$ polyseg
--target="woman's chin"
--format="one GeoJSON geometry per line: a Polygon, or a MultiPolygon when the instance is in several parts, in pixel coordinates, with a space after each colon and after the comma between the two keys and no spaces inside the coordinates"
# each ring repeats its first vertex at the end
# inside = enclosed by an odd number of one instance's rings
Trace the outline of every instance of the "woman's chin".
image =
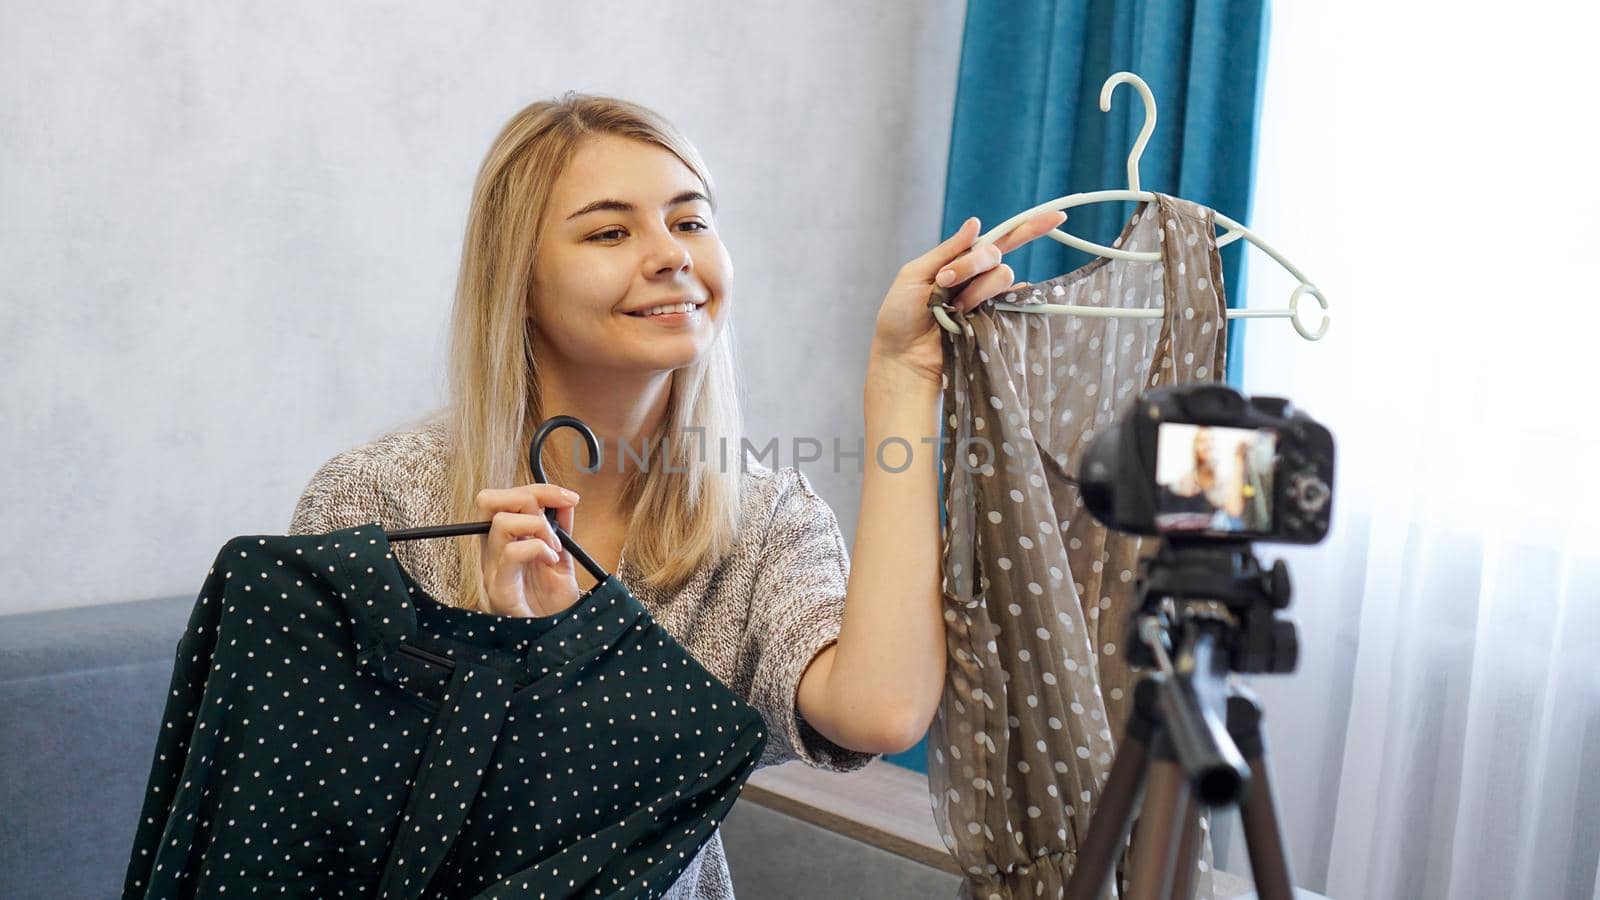
{"type": "Polygon", "coordinates": [[[640,367],[655,371],[670,371],[695,364],[704,357],[709,341],[697,340],[693,335],[685,334],[671,339],[651,341],[647,346],[639,347],[632,357],[640,367]]]}
{"type": "Polygon", "coordinates": [[[659,316],[654,318],[679,320],[665,323],[641,321],[643,317],[628,316],[629,343],[641,348],[640,356],[659,361],[669,358],[678,358],[678,366],[692,363],[708,349],[715,337],[715,323],[703,312],[697,311],[688,315],[659,316]]]}

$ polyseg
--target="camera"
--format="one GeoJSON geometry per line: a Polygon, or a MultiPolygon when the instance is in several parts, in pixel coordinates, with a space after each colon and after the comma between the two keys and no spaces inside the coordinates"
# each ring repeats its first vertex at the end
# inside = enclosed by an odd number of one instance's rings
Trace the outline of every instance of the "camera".
{"type": "Polygon", "coordinates": [[[1161,386],[1132,399],[1114,425],[1095,438],[1085,453],[1078,477],[1083,503],[1098,521],[1110,528],[1135,534],[1162,535],[1173,543],[1198,544],[1257,540],[1311,545],[1324,539],[1330,526],[1334,449],[1331,433],[1283,398],[1244,396],[1223,384],[1161,386]]]}

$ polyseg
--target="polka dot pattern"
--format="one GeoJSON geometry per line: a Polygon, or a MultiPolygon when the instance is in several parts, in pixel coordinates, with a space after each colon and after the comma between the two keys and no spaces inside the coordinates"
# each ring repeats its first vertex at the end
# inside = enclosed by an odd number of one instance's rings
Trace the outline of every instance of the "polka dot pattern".
{"type": "MultiPolygon", "coordinates": [[[[800,680],[818,653],[837,640],[842,626],[849,571],[849,554],[835,513],[796,466],[768,467],[753,453],[743,460],[740,509],[734,544],[720,560],[702,566],[675,589],[654,585],[624,547],[613,571],[656,621],[717,678],[762,713],[770,737],[758,768],[794,762],[832,772],[858,771],[876,755],[839,745],[814,728],[799,712],[796,701],[800,680]]],[[[386,433],[373,441],[339,452],[321,465],[305,487],[288,527],[290,535],[324,534],[342,528],[378,521],[390,530],[457,520],[450,509],[447,464],[452,442],[448,424],[437,421],[386,433]]],[[[477,608],[459,595],[460,569],[456,548],[446,539],[398,542],[392,549],[407,574],[430,595],[454,607],[477,608]]],[[[735,893],[719,827],[666,896],[670,900],[732,900],[735,893]]]]}
{"type": "Polygon", "coordinates": [[[179,645],[123,896],[290,896],[398,898],[662,896],[711,838],[767,747],[763,716],[699,664],[613,575],[565,611],[547,617],[509,618],[446,605],[427,594],[399,562],[377,522],[318,535],[237,537],[225,544],[209,572],[179,645]]]}
{"type": "MultiPolygon", "coordinates": [[[[1142,560],[1156,544],[1105,529],[1086,511],[1072,475],[1086,449],[1135,395],[1158,385],[1213,380],[1225,371],[1226,318],[1212,211],[1160,194],[1133,213],[1114,246],[1162,253],[1159,263],[1101,259],[1068,273],[993,299],[1021,305],[1041,303],[1164,309],[1156,319],[1096,318],[999,310],[987,304],[968,314],[961,335],[946,335],[943,466],[946,511],[942,586],[949,658],[944,696],[930,735],[930,794],[937,827],[968,879],[963,896],[1012,900],[1061,897],[1134,699],[1124,644],[1142,560]]],[[[1210,840],[1204,839],[1196,896],[1210,896],[1210,840]]],[[[929,305],[947,302],[950,293],[936,289],[929,305]]]]}

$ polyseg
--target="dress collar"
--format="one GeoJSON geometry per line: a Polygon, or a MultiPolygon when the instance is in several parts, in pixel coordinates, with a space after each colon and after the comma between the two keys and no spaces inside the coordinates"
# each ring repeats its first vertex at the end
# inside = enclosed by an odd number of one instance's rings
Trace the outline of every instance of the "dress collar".
{"type": "Polygon", "coordinates": [[[374,522],[337,530],[315,537],[320,578],[329,583],[344,605],[353,626],[357,668],[369,670],[393,682],[399,675],[392,658],[401,645],[413,640],[419,631],[418,606],[427,609],[424,618],[484,627],[461,629],[475,634],[468,642],[480,647],[526,647],[517,663],[530,682],[570,661],[616,642],[647,611],[614,572],[593,587],[568,609],[543,618],[502,616],[445,604],[430,595],[401,565],[380,523],[374,522]],[[480,636],[495,634],[492,640],[480,636]]]}

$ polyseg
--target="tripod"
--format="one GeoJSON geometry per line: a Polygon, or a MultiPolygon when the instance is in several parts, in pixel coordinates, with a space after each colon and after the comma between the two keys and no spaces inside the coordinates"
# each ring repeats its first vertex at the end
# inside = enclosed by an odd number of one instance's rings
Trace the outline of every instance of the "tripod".
{"type": "Polygon", "coordinates": [[[1290,592],[1287,571],[1281,560],[1264,572],[1246,542],[1176,544],[1164,541],[1140,578],[1140,608],[1130,624],[1131,665],[1156,669],[1139,681],[1123,738],[1065,891],[1066,900],[1098,900],[1129,833],[1132,811],[1142,792],[1143,800],[1129,866],[1127,900],[1190,900],[1200,847],[1200,804],[1239,806],[1253,875],[1260,900],[1292,900],[1292,881],[1269,785],[1260,704],[1247,688],[1227,682],[1227,672],[1289,672],[1296,663],[1297,639],[1293,623],[1276,619],[1274,612],[1287,606],[1290,592]]]}

